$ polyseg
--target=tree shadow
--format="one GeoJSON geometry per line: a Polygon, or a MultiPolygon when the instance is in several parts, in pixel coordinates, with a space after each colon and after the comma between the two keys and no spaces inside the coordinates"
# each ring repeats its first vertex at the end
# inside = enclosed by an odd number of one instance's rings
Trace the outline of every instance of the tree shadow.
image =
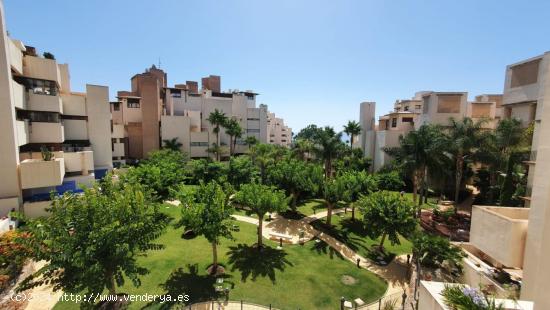
{"type": "Polygon", "coordinates": [[[275,270],[283,271],[288,265],[293,266],[293,264],[286,258],[287,253],[282,250],[273,249],[273,248],[265,246],[260,250],[256,247],[249,246],[244,244],[239,244],[236,246],[230,247],[228,253],[228,261],[231,266],[231,271],[238,270],[241,272],[241,281],[245,282],[250,277],[253,282],[259,277],[268,277],[272,283],[276,283],[275,270]]]}
{"type": "Polygon", "coordinates": [[[324,219],[320,219],[310,223],[315,229],[331,236],[340,242],[344,244],[352,250],[357,252],[361,249],[368,250],[364,243],[363,239],[367,237],[367,234],[360,221],[353,221],[350,219],[345,219],[341,220],[341,228],[334,226],[327,226],[324,219]]]}
{"type": "Polygon", "coordinates": [[[325,242],[319,239],[316,239],[313,244],[313,245],[310,250],[317,252],[317,254],[323,254],[328,255],[330,259],[333,259],[335,256],[342,259],[344,258],[343,255],[336,250],[325,242]]]}
{"type": "MultiPolygon", "coordinates": [[[[165,309],[170,309],[176,305],[182,305],[211,300],[215,299],[220,295],[215,291],[216,278],[206,274],[199,274],[199,268],[197,264],[192,265],[188,263],[187,267],[188,271],[186,272],[183,268],[179,268],[173,271],[165,282],[159,285],[164,291],[163,296],[164,300],[156,300],[151,302],[144,308],[165,309]],[[188,295],[188,300],[178,300],[178,296],[188,295]]],[[[224,275],[223,278],[231,278],[228,275],[224,275]]],[[[224,279],[224,283],[231,283],[224,279]]]]}

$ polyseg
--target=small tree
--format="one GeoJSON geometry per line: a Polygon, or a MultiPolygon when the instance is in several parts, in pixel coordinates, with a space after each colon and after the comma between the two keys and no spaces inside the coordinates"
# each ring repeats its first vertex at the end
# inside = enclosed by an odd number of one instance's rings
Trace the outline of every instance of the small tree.
{"type": "Polygon", "coordinates": [[[259,178],[259,171],[257,166],[253,164],[252,160],[247,156],[238,156],[236,157],[232,157],[228,166],[227,177],[228,181],[237,189],[243,184],[249,183],[254,181],[259,178]]]}
{"type": "Polygon", "coordinates": [[[249,149],[253,146],[259,143],[259,140],[254,136],[247,136],[245,140],[245,142],[247,145],[249,149]]]}
{"type": "Polygon", "coordinates": [[[197,159],[189,161],[186,168],[186,173],[190,179],[191,184],[199,184],[202,180],[202,182],[207,183],[214,181],[221,183],[225,182],[227,177],[227,166],[222,163],[218,162],[212,162],[211,160],[203,159],[197,159]]]}
{"type": "Polygon", "coordinates": [[[180,149],[183,145],[183,144],[179,142],[177,136],[176,138],[168,139],[163,140],[163,144],[165,145],[162,147],[173,151],[180,151],[180,149]]]}
{"type": "Polygon", "coordinates": [[[402,198],[398,193],[383,191],[375,192],[367,196],[364,196],[359,200],[358,205],[363,215],[363,220],[365,227],[368,227],[368,234],[371,239],[381,238],[379,246],[381,251],[383,251],[383,247],[386,237],[390,240],[391,244],[400,244],[399,235],[409,236],[415,230],[417,222],[414,217],[415,206],[410,200],[402,198]]]}
{"type": "Polygon", "coordinates": [[[392,171],[390,172],[386,172],[376,173],[375,176],[378,184],[378,188],[382,190],[395,191],[399,191],[404,188],[405,183],[404,183],[401,175],[396,171],[392,171]]]}
{"type": "Polygon", "coordinates": [[[255,183],[242,185],[240,190],[236,193],[235,198],[238,203],[248,207],[251,212],[257,215],[259,220],[257,249],[261,249],[262,245],[262,227],[265,214],[269,212],[284,212],[287,208],[288,201],[284,192],[272,187],[255,183]]]}
{"type": "Polygon", "coordinates": [[[327,207],[327,211],[326,224],[331,227],[332,212],[334,207],[341,199],[344,191],[343,186],[341,179],[325,179],[323,183],[323,197],[325,201],[327,207]]]}
{"type": "Polygon", "coordinates": [[[228,120],[224,126],[226,130],[226,132],[230,137],[230,142],[229,155],[232,156],[235,152],[236,143],[237,139],[242,137],[243,130],[238,120],[232,118],[228,120]]]}
{"type": "MultiPolygon", "coordinates": [[[[213,127],[212,131],[216,134],[216,141],[214,144],[218,147],[220,147],[220,138],[219,136],[220,132],[220,128],[224,126],[227,122],[227,117],[225,113],[217,109],[214,110],[214,111],[210,113],[208,118],[207,119],[207,120],[213,127]]],[[[220,152],[215,152],[216,156],[216,160],[219,161],[220,159],[220,152]]]]}
{"type": "Polygon", "coordinates": [[[213,263],[210,271],[212,275],[218,273],[218,265],[217,246],[221,238],[225,238],[232,239],[232,220],[231,216],[233,210],[222,187],[217,182],[211,182],[207,184],[201,183],[196,189],[192,190],[187,187],[181,187],[175,196],[182,202],[182,216],[177,226],[191,230],[198,235],[202,235],[212,244],[213,263]]]}
{"type": "Polygon", "coordinates": [[[136,286],[140,285],[140,277],[149,271],[138,264],[137,257],[148,250],[160,249],[163,245],[155,244],[154,240],[162,233],[168,222],[166,216],[158,211],[158,207],[152,203],[139,187],[121,182],[113,183],[109,174],[100,185],[96,184],[93,188],[85,189],[82,195],[67,194],[53,199],[49,216],[28,221],[29,237],[24,244],[31,252],[31,257],[37,261],[43,260],[47,262],[44,267],[24,280],[18,289],[23,290],[47,283],[53,284],[54,290],[76,293],[84,291],[89,295],[102,293],[106,288],[111,295],[116,295],[116,286],[122,286],[127,278],[136,286]]]}
{"type": "Polygon", "coordinates": [[[417,233],[412,240],[413,246],[413,255],[423,267],[436,268],[442,267],[442,264],[446,261],[451,263],[456,266],[461,266],[461,260],[465,255],[460,248],[451,244],[448,239],[439,236],[435,236],[424,233],[417,233]]]}
{"type": "Polygon", "coordinates": [[[344,132],[348,135],[350,136],[350,148],[354,149],[353,148],[353,146],[354,138],[361,133],[361,125],[356,121],[354,121],[350,120],[344,127],[344,132]]]}
{"type": "Polygon", "coordinates": [[[342,183],[344,191],[342,196],[342,200],[344,200],[352,209],[352,220],[355,220],[355,212],[356,202],[360,199],[361,195],[365,195],[377,190],[377,182],[376,178],[370,175],[363,171],[359,172],[346,172],[339,177],[342,183]]]}
{"type": "Polygon", "coordinates": [[[322,184],[323,178],[323,170],[319,165],[306,163],[300,160],[289,158],[276,163],[271,169],[268,170],[268,174],[270,182],[285,190],[292,199],[291,206],[293,210],[296,210],[297,202],[301,195],[305,193],[316,194],[319,190],[319,184],[322,184]]]}

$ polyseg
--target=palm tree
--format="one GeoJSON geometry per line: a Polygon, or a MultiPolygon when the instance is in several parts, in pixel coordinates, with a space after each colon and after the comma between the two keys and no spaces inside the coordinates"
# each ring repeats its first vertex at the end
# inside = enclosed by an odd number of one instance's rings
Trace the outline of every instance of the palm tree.
{"type": "Polygon", "coordinates": [[[164,146],[164,148],[169,149],[175,151],[180,151],[180,149],[183,145],[183,144],[179,142],[177,136],[176,138],[168,139],[163,140],[164,146]]]}
{"type": "Polygon", "coordinates": [[[250,149],[250,156],[254,164],[258,166],[260,170],[261,183],[266,185],[267,177],[267,168],[276,162],[276,149],[274,145],[266,144],[257,144],[250,149]]]}
{"type": "Polygon", "coordinates": [[[340,152],[342,148],[343,142],[341,141],[342,133],[336,133],[332,127],[327,126],[322,129],[318,131],[314,138],[315,145],[314,150],[319,158],[324,161],[325,174],[325,178],[330,178],[332,175],[332,170],[333,160],[337,157],[340,152]]]}
{"type": "Polygon", "coordinates": [[[249,149],[253,146],[259,143],[258,139],[254,136],[247,136],[245,140],[245,142],[247,145],[249,149]]]}
{"type": "Polygon", "coordinates": [[[299,139],[295,141],[293,150],[300,159],[307,162],[309,157],[311,156],[311,153],[314,149],[314,144],[311,140],[305,139],[299,139]]]}
{"type": "Polygon", "coordinates": [[[485,136],[483,133],[483,125],[488,121],[484,119],[474,122],[471,118],[467,117],[460,120],[457,120],[451,117],[449,120],[450,121],[450,125],[447,131],[447,135],[449,142],[448,148],[449,147],[455,161],[455,189],[454,193],[455,205],[458,205],[460,188],[462,183],[465,163],[466,159],[469,159],[479,148],[485,136]]]}
{"type": "Polygon", "coordinates": [[[231,118],[226,123],[224,126],[225,130],[226,128],[226,132],[230,137],[230,145],[229,154],[231,157],[234,153],[235,151],[236,142],[238,138],[242,137],[243,130],[238,120],[231,118]]]}
{"type": "MultiPolygon", "coordinates": [[[[212,111],[207,119],[207,120],[213,127],[214,125],[213,131],[216,135],[216,145],[219,146],[220,144],[219,134],[220,132],[220,127],[225,125],[227,121],[227,118],[224,112],[220,111],[216,108],[213,113],[212,111]]],[[[216,160],[219,161],[220,159],[219,154],[220,156],[219,152],[216,152],[216,160]]]]}
{"type": "Polygon", "coordinates": [[[360,134],[362,129],[359,123],[355,121],[353,121],[349,120],[347,125],[344,126],[344,131],[349,137],[350,135],[350,147],[353,148],[354,137],[360,134]]]}

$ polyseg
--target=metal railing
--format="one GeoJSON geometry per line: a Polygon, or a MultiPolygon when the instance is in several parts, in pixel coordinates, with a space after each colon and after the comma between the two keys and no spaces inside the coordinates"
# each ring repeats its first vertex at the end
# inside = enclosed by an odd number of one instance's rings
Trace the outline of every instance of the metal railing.
{"type": "Polygon", "coordinates": [[[359,306],[355,304],[353,309],[362,310],[414,310],[414,307],[410,303],[407,295],[401,292],[397,292],[392,294],[383,296],[383,297],[375,301],[368,304],[359,306]]]}
{"type": "Polygon", "coordinates": [[[279,309],[272,307],[271,304],[267,305],[261,305],[249,302],[243,300],[237,301],[231,301],[211,300],[213,301],[208,301],[196,303],[189,305],[184,306],[184,305],[177,306],[173,309],[188,310],[262,310],[266,309],[273,310],[279,310],[279,309]]]}

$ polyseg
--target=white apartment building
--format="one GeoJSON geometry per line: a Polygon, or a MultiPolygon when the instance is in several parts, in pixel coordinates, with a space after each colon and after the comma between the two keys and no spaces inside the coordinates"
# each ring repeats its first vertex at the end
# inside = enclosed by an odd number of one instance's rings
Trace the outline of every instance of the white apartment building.
{"type": "MultiPolygon", "coordinates": [[[[108,100],[108,87],[87,84],[85,93],[72,92],[70,86],[70,78],[67,64],[58,64],[56,60],[38,56],[35,49],[7,36],[4,18],[4,11],[0,2],[0,128],[2,133],[0,147],[1,158],[0,163],[0,221],[12,210],[23,211],[27,216],[34,217],[44,214],[44,208],[48,206],[50,192],[78,191],[78,184],[90,184],[96,178],[103,176],[112,166],[110,115],[108,100]],[[45,147],[53,152],[54,158],[49,161],[42,160],[41,147],[45,147]]],[[[6,228],[0,223],[0,229],[6,228]]]]}
{"type": "Polygon", "coordinates": [[[364,151],[365,155],[373,160],[372,170],[376,171],[385,165],[390,163],[392,158],[384,152],[384,148],[399,146],[399,137],[405,135],[409,132],[417,129],[424,124],[438,124],[444,126],[448,125],[450,118],[461,119],[465,117],[470,117],[475,121],[483,118],[488,120],[485,125],[486,128],[494,128],[498,119],[502,113],[503,108],[500,107],[502,102],[502,95],[480,95],[473,101],[468,101],[468,94],[464,92],[444,92],[422,91],[417,93],[411,99],[397,100],[394,104],[394,110],[378,118],[378,125],[374,124],[376,103],[372,102],[362,102],[360,108],[360,122],[362,130],[360,140],[360,146],[364,151]]]}
{"type": "Polygon", "coordinates": [[[292,140],[292,129],[285,125],[283,118],[276,117],[275,113],[268,112],[267,117],[267,127],[269,143],[286,147],[290,147],[292,140]]]}

